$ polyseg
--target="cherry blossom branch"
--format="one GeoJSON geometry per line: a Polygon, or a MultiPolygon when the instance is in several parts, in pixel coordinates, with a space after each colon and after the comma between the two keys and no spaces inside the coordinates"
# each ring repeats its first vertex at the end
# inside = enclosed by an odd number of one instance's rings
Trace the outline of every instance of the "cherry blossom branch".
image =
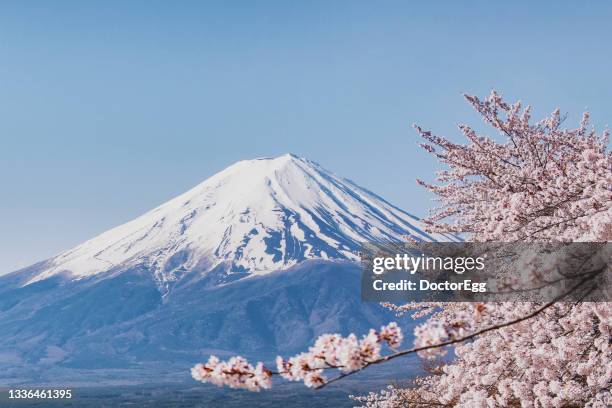
{"type": "Polygon", "coordinates": [[[443,347],[464,342],[486,333],[516,324],[535,317],[554,304],[558,302],[572,293],[585,283],[592,280],[594,276],[590,276],[581,281],[565,293],[560,295],[529,314],[520,318],[500,324],[491,326],[463,337],[436,344],[412,348],[396,352],[373,361],[354,371],[344,373],[315,388],[320,389],[327,385],[357,373],[372,365],[383,363],[393,359],[422,351],[443,347]]]}
{"type": "Polygon", "coordinates": [[[254,367],[243,358],[238,356],[232,357],[226,362],[212,356],[206,364],[198,364],[192,370],[192,376],[198,381],[255,391],[271,388],[271,377],[278,376],[293,381],[302,381],[309,387],[320,389],[327,385],[359,372],[373,365],[380,364],[407,355],[464,342],[486,333],[516,324],[534,317],[573,292],[585,283],[592,280],[596,274],[590,274],[565,293],[555,298],[529,314],[507,322],[490,326],[467,335],[434,344],[429,344],[395,352],[385,356],[380,356],[381,346],[385,344],[395,350],[402,342],[403,336],[396,322],[382,327],[379,333],[373,329],[359,341],[353,333],[345,338],[339,335],[324,335],[318,338],[314,345],[308,352],[297,355],[287,360],[277,356],[277,372],[267,368],[260,362],[254,367]],[[337,369],[343,373],[329,380],[323,375],[324,370],[337,369]]]}

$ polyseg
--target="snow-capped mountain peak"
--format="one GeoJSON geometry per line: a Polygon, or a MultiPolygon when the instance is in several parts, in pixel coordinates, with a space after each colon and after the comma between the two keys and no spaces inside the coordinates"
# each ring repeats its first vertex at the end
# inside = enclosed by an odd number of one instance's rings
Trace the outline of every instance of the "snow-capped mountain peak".
{"type": "Polygon", "coordinates": [[[418,220],[350,181],[337,176],[311,161],[289,154],[273,158],[264,158],[237,162],[188,191],[126,224],[121,225],[51,259],[46,268],[29,280],[28,284],[63,272],[76,279],[142,265],[152,271],[161,288],[204,263],[209,270],[220,264],[227,265],[226,274],[256,275],[290,267],[303,260],[314,258],[356,260],[361,241],[396,241],[408,234],[423,240],[442,240],[447,238],[427,235],[418,220]]]}

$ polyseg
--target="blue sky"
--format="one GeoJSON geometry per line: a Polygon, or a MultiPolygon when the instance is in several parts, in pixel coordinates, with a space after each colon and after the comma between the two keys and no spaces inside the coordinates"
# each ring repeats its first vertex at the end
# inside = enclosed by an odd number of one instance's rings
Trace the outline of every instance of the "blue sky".
{"type": "Polygon", "coordinates": [[[415,177],[430,178],[437,164],[417,147],[412,122],[453,137],[457,122],[480,123],[461,98],[462,91],[484,96],[494,87],[510,99],[522,99],[542,114],[558,106],[568,114],[568,125],[576,123],[585,107],[590,110],[596,127],[604,127],[612,117],[612,2],[408,2],[404,1],[248,2],[89,1],[1,2],[0,8],[0,274],[46,258],[136,216],[196,184],[237,160],[292,152],[314,160],[372,190],[416,215],[424,215],[432,198],[414,184],[415,177]]]}

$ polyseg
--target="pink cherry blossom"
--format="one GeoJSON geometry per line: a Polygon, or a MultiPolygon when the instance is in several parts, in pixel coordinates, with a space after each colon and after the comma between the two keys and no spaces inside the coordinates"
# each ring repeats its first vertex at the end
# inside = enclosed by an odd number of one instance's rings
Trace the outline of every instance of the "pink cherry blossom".
{"type": "Polygon", "coordinates": [[[211,356],[206,364],[198,364],[192,368],[192,376],[196,381],[234,388],[241,388],[253,391],[270,388],[272,375],[276,374],[289,381],[302,381],[307,387],[318,388],[327,383],[328,379],[324,374],[325,370],[335,369],[343,373],[349,373],[357,371],[378,360],[381,356],[381,350],[383,345],[393,348],[400,347],[403,340],[401,329],[393,322],[385,326],[378,332],[372,329],[360,339],[354,334],[344,337],[338,334],[327,334],[320,336],[308,351],[286,359],[279,356],[276,360],[277,372],[268,369],[260,362],[254,367],[242,357],[238,356],[230,358],[227,362],[221,361],[216,356],[211,356]]]}

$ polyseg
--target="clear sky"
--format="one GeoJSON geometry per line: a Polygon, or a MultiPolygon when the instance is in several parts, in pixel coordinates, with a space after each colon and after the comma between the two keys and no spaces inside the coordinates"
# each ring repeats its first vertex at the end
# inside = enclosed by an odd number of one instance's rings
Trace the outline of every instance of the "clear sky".
{"type": "Polygon", "coordinates": [[[596,126],[603,127],[612,119],[612,2],[542,2],[276,1],[173,1],[16,1],[0,3],[0,274],[46,258],[132,218],[182,192],[237,160],[292,152],[311,159],[377,193],[414,214],[424,216],[432,198],[414,184],[415,177],[430,178],[437,164],[418,148],[411,124],[415,122],[443,134],[454,135],[457,122],[480,123],[460,96],[463,91],[485,96],[493,87],[512,100],[519,98],[545,113],[560,105],[572,126],[586,107],[590,110],[596,126]]]}

